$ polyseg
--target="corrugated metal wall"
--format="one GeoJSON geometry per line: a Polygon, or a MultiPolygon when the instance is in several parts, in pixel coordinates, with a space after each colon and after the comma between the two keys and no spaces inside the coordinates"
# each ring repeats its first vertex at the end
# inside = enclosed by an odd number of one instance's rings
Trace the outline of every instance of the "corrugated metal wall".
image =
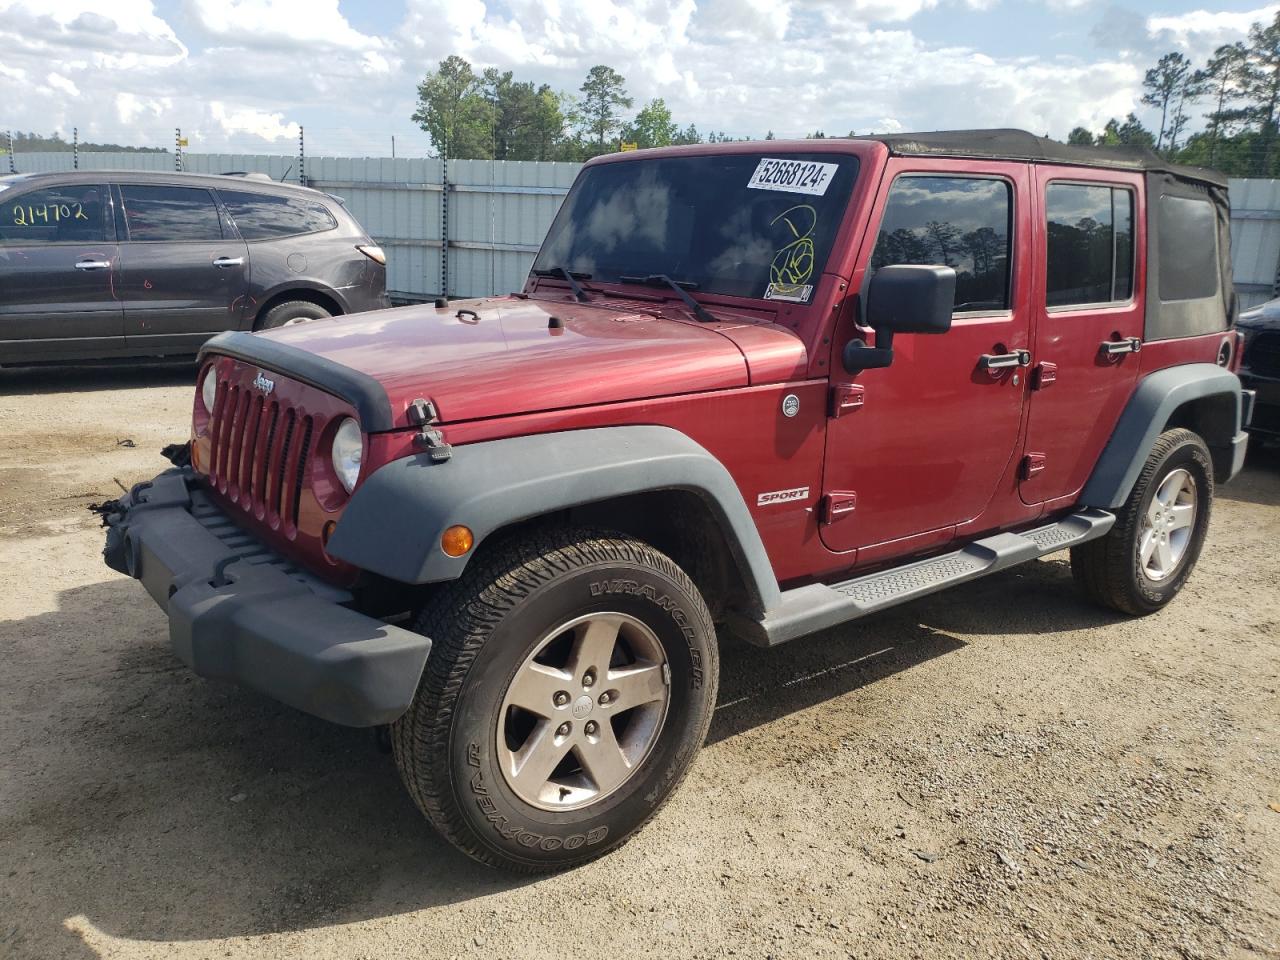
{"type": "Polygon", "coordinates": [[[1277,281],[1280,277],[1280,179],[1232,179],[1229,184],[1232,209],[1232,263],[1234,280],[1242,309],[1268,300],[1277,294],[1277,281]]]}
{"type": "MultiPolygon", "coordinates": [[[[449,162],[447,171],[440,160],[409,158],[306,158],[304,171],[310,185],[340,197],[388,253],[388,288],[403,298],[430,298],[444,293],[465,298],[520,290],[533,257],[580,165],[568,163],[466,160],[449,162]],[[447,272],[441,262],[445,236],[448,241],[447,272]]],[[[1280,265],[1280,180],[1235,179],[1231,180],[1233,269],[1243,308],[1273,297],[1280,265]]],[[[276,179],[298,180],[299,157],[284,155],[185,154],[185,170],[204,173],[263,172],[276,179]]],[[[175,161],[170,153],[81,153],[80,169],[124,169],[171,170],[175,161]]],[[[17,169],[24,172],[71,170],[71,153],[34,153],[15,156],[17,169]]]]}

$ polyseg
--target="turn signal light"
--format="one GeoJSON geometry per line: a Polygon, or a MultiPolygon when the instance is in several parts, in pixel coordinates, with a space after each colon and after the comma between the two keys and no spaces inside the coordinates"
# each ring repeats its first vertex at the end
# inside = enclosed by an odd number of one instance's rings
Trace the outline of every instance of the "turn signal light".
{"type": "Polygon", "coordinates": [[[357,245],[356,249],[370,259],[382,265],[386,265],[387,259],[385,253],[381,247],[374,245],[357,245]]]}
{"type": "Polygon", "coordinates": [[[474,536],[470,529],[462,525],[454,525],[445,530],[441,538],[441,549],[448,556],[456,558],[464,555],[471,550],[474,544],[474,536]]]}

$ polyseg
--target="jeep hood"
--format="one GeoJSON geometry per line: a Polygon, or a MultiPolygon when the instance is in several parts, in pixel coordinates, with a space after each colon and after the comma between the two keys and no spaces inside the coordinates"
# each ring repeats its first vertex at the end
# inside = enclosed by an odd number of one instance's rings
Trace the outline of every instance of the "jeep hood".
{"type": "MultiPolygon", "coordinates": [[[[267,332],[260,336],[352,368],[378,381],[386,393],[396,427],[409,426],[405,411],[414,398],[431,398],[444,423],[745,386],[753,381],[748,355],[758,356],[758,375],[767,371],[781,380],[804,370],[804,346],[795,334],[776,325],[748,320],[707,325],[636,310],[607,299],[585,304],[511,298],[452,302],[448,307],[415,306],[304,322],[267,332]]],[[[288,375],[287,365],[270,364],[288,375]]]]}

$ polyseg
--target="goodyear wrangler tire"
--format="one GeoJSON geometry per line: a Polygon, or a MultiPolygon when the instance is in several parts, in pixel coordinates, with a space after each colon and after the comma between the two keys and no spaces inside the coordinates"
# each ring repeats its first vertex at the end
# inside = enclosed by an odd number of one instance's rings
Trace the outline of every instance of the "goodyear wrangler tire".
{"type": "Polygon", "coordinates": [[[461,578],[432,599],[414,625],[433,640],[431,655],[414,703],[392,729],[393,753],[404,782],[419,808],[451,842],[480,862],[524,872],[564,869],[591,860],[621,844],[652,818],[685,775],[706,734],[713,710],[718,677],[718,652],[710,613],[692,581],[670,558],[642,542],[620,535],[583,530],[535,532],[480,551],[461,578]]]}
{"type": "Polygon", "coordinates": [[[1146,615],[1162,609],[1182,590],[1194,567],[1206,538],[1214,490],[1213,468],[1210,453],[1200,437],[1188,429],[1173,429],[1160,434],[1125,504],[1118,510],[1116,523],[1106,536],[1071,549],[1071,569],[1077,586],[1093,601],[1129,615],[1146,615]]]}

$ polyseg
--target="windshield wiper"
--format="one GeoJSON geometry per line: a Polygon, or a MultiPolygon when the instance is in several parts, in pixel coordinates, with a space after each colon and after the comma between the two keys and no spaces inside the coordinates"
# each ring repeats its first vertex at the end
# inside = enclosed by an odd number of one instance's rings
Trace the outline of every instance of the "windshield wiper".
{"type": "Polygon", "coordinates": [[[718,322],[718,319],[687,293],[686,289],[696,289],[696,284],[684,281],[677,281],[664,274],[654,274],[646,276],[619,276],[619,283],[652,286],[660,286],[665,285],[675,292],[701,322],[718,322]]]}
{"type": "Polygon", "coordinates": [[[578,302],[589,302],[590,298],[577,280],[591,280],[591,273],[571,272],[561,265],[546,269],[535,269],[531,271],[535,276],[544,277],[559,277],[565,279],[571,288],[578,302]]]}

